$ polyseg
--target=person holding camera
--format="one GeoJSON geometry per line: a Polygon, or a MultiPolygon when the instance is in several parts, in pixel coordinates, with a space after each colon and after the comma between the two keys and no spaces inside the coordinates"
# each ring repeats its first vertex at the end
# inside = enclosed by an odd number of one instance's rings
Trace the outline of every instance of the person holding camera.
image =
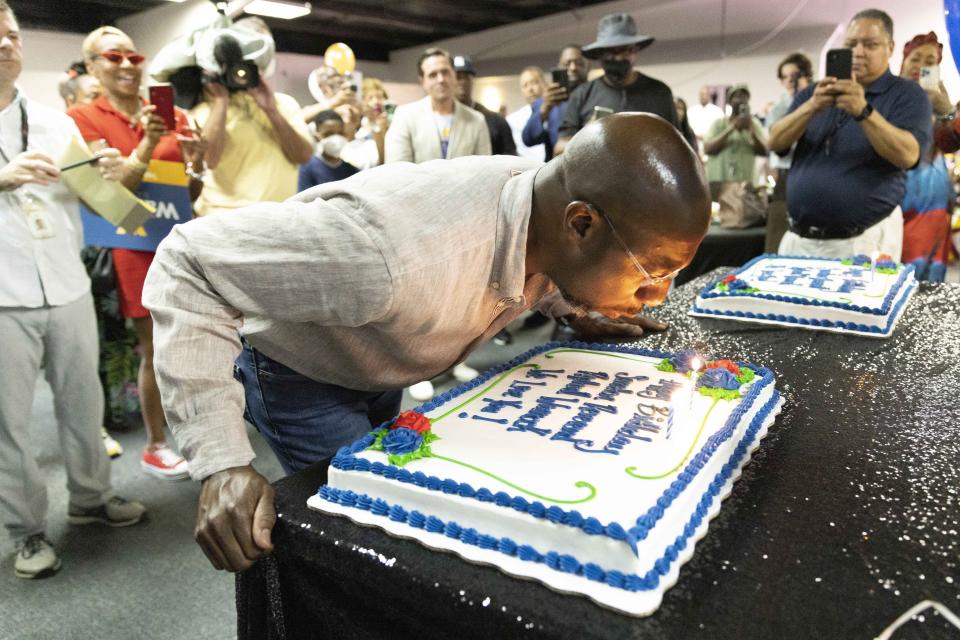
{"type": "Polygon", "coordinates": [[[531,112],[522,132],[521,137],[523,143],[529,147],[539,144],[544,144],[544,160],[549,161],[553,156],[554,147],[559,137],[559,129],[564,117],[569,96],[575,89],[587,81],[590,63],[584,55],[580,46],[571,44],[564,47],[560,54],[558,65],[551,73],[551,81],[545,88],[543,96],[534,100],[530,106],[531,112]]]}
{"type": "MultiPolygon", "coordinates": [[[[260,60],[262,68],[255,86],[242,87],[228,77],[211,78],[204,88],[204,100],[189,112],[201,128],[208,145],[205,158],[208,170],[204,189],[194,208],[198,216],[229,211],[263,201],[283,201],[296,193],[299,166],[309,161],[313,154],[313,144],[299,105],[293,97],[272,90],[262,73],[270,61],[260,60]]],[[[263,21],[254,17],[248,17],[234,22],[234,28],[252,31],[264,38],[273,38],[263,21]]]]}
{"type": "Polygon", "coordinates": [[[787,206],[790,227],[778,247],[781,254],[833,257],[847,257],[859,254],[886,254],[899,261],[902,252],[903,218],[900,206],[905,192],[906,170],[917,165],[931,141],[931,103],[918,84],[892,75],[888,64],[894,48],[892,19],[883,10],[867,9],[855,14],[848,26],[843,46],[851,51],[852,62],[848,79],[829,75],[796,95],[789,113],[770,130],[769,147],[779,154],[787,153],[796,142],[787,184],[787,206]]]}
{"type": "MultiPolygon", "coordinates": [[[[906,193],[901,205],[904,218],[904,234],[902,262],[915,264],[917,279],[943,282],[951,251],[950,235],[951,231],[950,218],[956,199],[956,192],[945,161],[937,145],[932,145],[929,153],[924,154],[920,163],[907,173],[906,193]]],[[[935,140],[940,141],[943,137],[942,128],[952,133],[953,106],[943,84],[939,79],[939,65],[942,59],[943,46],[934,32],[917,35],[904,45],[900,77],[919,84],[926,92],[930,99],[935,117],[935,140]]]]}
{"type": "MultiPolygon", "coordinates": [[[[38,578],[57,572],[62,562],[46,535],[48,503],[45,481],[30,441],[30,418],[40,366],[51,388],[69,495],[67,521],[75,525],[101,523],[116,527],[136,524],[146,511],[142,504],[112,495],[110,462],[101,442],[103,396],[97,373],[98,335],[89,278],[79,257],[83,242],[78,199],[64,184],[56,161],[80,134],[74,122],[63,113],[29,99],[17,85],[23,67],[23,47],[18,22],[8,3],[0,0],[0,228],[0,343],[3,355],[0,370],[0,520],[17,548],[12,570],[18,578],[38,578]]],[[[116,148],[100,149],[97,166],[104,178],[115,180],[122,175],[123,162],[116,148]]]]}
{"type": "MultiPolygon", "coordinates": [[[[382,82],[375,78],[363,78],[361,85],[361,98],[359,112],[359,126],[352,139],[346,133],[346,126],[344,134],[349,140],[342,153],[343,160],[360,170],[368,169],[382,164],[384,160],[385,140],[392,114],[393,105],[388,103],[388,95],[382,82]]],[[[343,118],[342,107],[334,110],[343,118]]]]}
{"type": "Polygon", "coordinates": [[[317,102],[303,107],[300,113],[307,124],[312,123],[319,113],[328,110],[336,110],[343,105],[356,105],[359,87],[355,84],[349,81],[334,67],[324,64],[312,71],[308,78],[308,85],[317,102]]]}
{"type": "Polygon", "coordinates": [[[726,100],[731,109],[731,116],[715,121],[707,131],[703,142],[704,152],[707,156],[706,171],[711,190],[711,195],[714,201],[719,200],[720,192],[725,183],[754,183],[755,157],[765,155],[767,151],[763,129],[759,122],[751,115],[749,104],[750,94],[748,87],[742,83],[728,88],[726,100]]]}
{"type": "Polygon", "coordinates": [[[654,42],[654,37],[639,34],[632,16],[625,13],[617,13],[604,16],[599,22],[597,41],[582,48],[586,57],[599,60],[604,72],[603,76],[580,86],[570,96],[554,153],[561,153],[567,141],[587,123],[613,113],[626,112],[645,112],[655,114],[676,125],[676,110],[672,92],[666,84],[639,72],[634,68],[639,52],[654,42]]]}
{"type": "MultiPolygon", "coordinates": [[[[143,100],[140,94],[145,57],[137,51],[133,42],[124,32],[113,27],[101,27],[90,33],[83,42],[82,49],[88,69],[100,82],[104,94],[88,105],[75,105],[67,113],[76,123],[83,137],[94,150],[106,145],[117,148],[126,157],[120,181],[131,192],[140,188],[152,160],[186,163],[193,198],[202,188],[203,142],[195,136],[183,111],[175,110],[176,130],[169,131],[163,118],[156,113],[156,107],[143,100]]],[[[152,324],[149,312],[140,304],[143,284],[155,252],[114,247],[112,253],[121,315],[133,324],[140,353],[140,363],[137,382],[143,422],[147,432],[147,442],[141,454],[141,467],[146,472],[165,479],[179,479],[187,476],[186,462],[166,442],[165,421],[154,374],[152,324]]]]}

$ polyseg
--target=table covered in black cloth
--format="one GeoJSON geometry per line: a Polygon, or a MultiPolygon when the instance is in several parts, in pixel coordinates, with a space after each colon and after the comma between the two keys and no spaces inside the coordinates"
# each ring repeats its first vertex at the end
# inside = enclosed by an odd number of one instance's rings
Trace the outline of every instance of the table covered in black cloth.
{"type": "Polygon", "coordinates": [[[675,281],[678,286],[721,266],[741,266],[751,259],[762,254],[765,246],[766,228],[762,226],[743,229],[728,229],[712,223],[690,264],[679,273],[675,281]]]}
{"type": "MultiPolygon", "coordinates": [[[[674,291],[669,302],[653,314],[673,324],[670,331],[639,340],[642,347],[675,351],[689,348],[763,365],[775,371],[786,404],[692,556],[654,615],[637,619],[605,609],[582,597],[556,593],[535,582],[511,578],[490,567],[471,564],[452,554],[430,551],[413,541],[392,538],[380,530],[307,509],[305,502],[325,479],[326,469],[321,464],[275,484],[279,518],[274,534],[275,554],[237,578],[238,629],[240,638],[278,638],[277,628],[290,638],[567,638],[872,638],[921,600],[936,600],[960,615],[960,286],[922,283],[891,338],[886,340],[689,317],[686,313],[707,276],[674,291]]],[[[907,621],[894,638],[957,638],[960,633],[930,609],[907,621]]]]}

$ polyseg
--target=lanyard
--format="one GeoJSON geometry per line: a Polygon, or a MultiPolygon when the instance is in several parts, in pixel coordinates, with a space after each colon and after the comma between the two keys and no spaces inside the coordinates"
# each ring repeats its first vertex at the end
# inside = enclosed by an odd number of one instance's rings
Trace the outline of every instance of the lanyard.
{"type": "MultiPolygon", "coordinates": [[[[29,126],[26,110],[23,99],[19,100],[19,105],[21,120],[21,136],[22,152],[26,151],[28,146],[29,126]]],[[[11,161],[1,144],[0,147],[0,156],[2,156],[3,160],[9,164],[11,161]]]]}

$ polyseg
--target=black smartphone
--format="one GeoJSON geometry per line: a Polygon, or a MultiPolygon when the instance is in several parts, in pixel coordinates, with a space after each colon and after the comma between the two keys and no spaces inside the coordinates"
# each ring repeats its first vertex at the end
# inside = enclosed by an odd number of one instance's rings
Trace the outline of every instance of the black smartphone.
{"type": "Polygon", "coordinates": [[[833,77],[839,80],[848,80],[852,78],[852,50],[847,48],[830,49],[826,55],[826,70],[825,75],[833,77]]]}
{"type": "Polygon", "coordinates": [[[570,88],[569,87],[569,78],[565,69],[561,68],[555,68],[551,70],[552,82],[561,86],[566,89],[570,88]]]}

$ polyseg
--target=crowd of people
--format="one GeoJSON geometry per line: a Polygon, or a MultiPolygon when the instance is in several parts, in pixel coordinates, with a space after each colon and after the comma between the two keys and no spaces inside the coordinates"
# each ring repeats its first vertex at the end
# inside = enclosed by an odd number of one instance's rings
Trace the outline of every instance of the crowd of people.
{"type": "MultiPolygon", "coordinates": [[[[0,0],[0,209],[11,232],[0,239],[0,327],[6,364],[0,371],[0,517],[17,544],[16,575],[28,578],[55,572],[61,563],[46,535],[45,487],[29,446],[29,411],[41,362],[53,389],[70,491],[69,521],[124,526],[141,520],[145,506],[112,494],[108,457],[122,452],[103,426],[117,424],[111,407],[132,386],[147,437],[139,457],[143,470],[165,479],[202,478],[249,464],[248,447],[220,432],[198,435],[196,425],[178,441],[190,463],[167,443],[168,418],[187,421],[194,407],[175,391],[161,392],[157,371],[203,370],[193,359],[229,336],[198,334],[160,362],[153,345],[211,318],[173,310],[179,296],[216,316],[226,333],[239,317],[212,305],[214,287],[240,311],[270,319],[274,361],[245,342],[234,374],[246,387],[247,417],[256,425],[270,421],[263,390],[249,383],[265,370],[303,378],[303,390],[364,407],[350,416],[331,410],[345,426],[310,443],[260,428],[289,472],[318,460],[396,410],[400,392],[350,392],[349,372],[323,369],[312,381],[301,375],[310,366],[287,367],[317,350],[299,343],[293,323],[316,322],[337,325],[318,340],[333,354],[365,361],[390,350],[393,330],[413,335],[420,330],[387,304],[398,292],[417,298],[407,272],[384,273],[381,265],[409,267],[409,255],[380,256],[366,240],[385,231],[369,217],[356,229],[344,218],[336,223],[344,239],[310,257],[280,228],[271,244],[229,217],[252,204],[326,200],[373,211],[443,205],[444,193],[469,198],[477,218],[454,233],[432,215],[423,215],[423,230],[439,229],[464,253],[476,234],[498,229],[496,203],[513,167],[529,169],[561,157],[571,175],[554,174],[533,189],[551,203],[565,193],[585,202],[567,205],[571,228],[582,232],[600,219],[633,261],[653,302],[665,294],[683,251],[652,264],[670,273],[651,277],[603,211],[589,202],[602,186],[622,189],[618,204],[636,190],[622,167],[591,173],[590,168],[617,160],[646,176],[657,171],[634,157],[637,148],[684,166],[677,183],[694,184],[687,156],[702,159],[712,201],[744,198],[750,188],[773,186],[765,210],[769,247],[782,253],[831,256],[880,253],[920,265],[922,277],[942,281],[951,248],[949,232],[955,192],[944,154],[960,149],[960,119],[941,81],[929,83],[925,70],[939,66],[943,47],[933,32],[907,40],[899,76],[888,68],[895,46],[892,20],[880,10],[861,10],[849,23],[844,46],[853,51],[852,78],[815,77],[812,63],[803,53],[790,53],[775,69],[783,96],[759,116],[751,110],[748,86],[704,87],[692,106],[636,67],[642,50],[653,43],[626,13],[601,18],[596,42],[563,46],[551,74],[526,66],[518,77],[525,105],[505,116],[478,103],[472,90],[479,70],[470,56],[429,47],[418,59],[415,72],[425,96],[395,107],[379,79],[357,79],[324,65],[312,73],[319,100],[303,107],[292,97],[272,90],[267,72],[248,90],[230,90],[218,81],[207,82],[192,109],[176,109],[173,127],[142,96],[147,61],[127,34],[111,26],[90,33],[60,86],[66,114],[34,102],[17,87],[24,52],[14,11],[0,0]],[[98,156],[101,175],[136,193],[158,162],[182,164],[182,189],[197,217],[218,220],[190,226],[198,236],[172,238],[170,246],[188,262],[157,265],[154,250],[89,246],[87,266],[82,263],[78,198],[64,187],[55,160],[71,137],[81,138],[98,156]],[[322,273],[343,290],[325,308],[322,296],[295,310],[298,300],[276,270],[259,271],[257,249],[283,257],[289,276],[305,287],[322,273]],[[381,165],[490,156],[523,156],[494,165],[440,163],[477,173],[475,189],[446,168],[432,168],[451,187],[435,194],[427,175],[399,165],[394,173],[372,173],[381,165]],[[637,125],[650,140],[665,140],[664,125],[687,144],[658,151],[611,114],[653,113],[662,123],[637,125]],[[111,344],[129,344],[138,359],[135,382],[108,376],[111,344]],[[188,289],[145,291],[148,274],[188,289]],[[333,258],[339,251],[371,280],[362,282],[333,258]],[[114,287],[90,287],[106,261],[114,287]],[[204,263],[190,261],[190,242],[205,246],[204,263]],[[577,136],[593,124],[603,135],[577,136]],[[603,73],[589,78],[594,63],[603,73]]],[[[510,341],[504,309],[525,312],[550,286],[535,279],[486,283],[488,272],[469,262],[478,287],[490,298],[493,317],[471,297],[460,300],[471,317],[422,318],[422,334],[480,321],[470,341],[420,347],[436,351],[458,380],[477,374],[461,360],[480,338],[510,341]]],[[[476,256],[517,277],[522,270],[505,251],[521,249],[528,239],[498,230],[498,246],[476,256]]],[[[418,400],[433,395],[429,381],[411,379],[405,366],[384,355],[382,382],[409,386],[418,400]]],[[[563,302],[591,301],[604,286],[588,287],[571,275],[563,302]]],[[[243,567],[210,537],[204,547],[216,567],[243,567]]],[[[536,241],[572,248],[538,217],[536,241]]],[[[245,17],[232,27],[270,39],[265,22],[245,17]]],[[[543,264],[553,264],[558,287],[570,269],[529,243],[543,264]]],[[[242,541],[250,558],[269,546],[269,534],[242,541]]],[[[681,240],[695,248],[699,222],[692,213],[681,240]]],[[[507,200],[530,207],[530,194],[511,191],[507,200]]],[[[212,377],[197,384],[198,398],[218,384],[212,377]]],[[[414,314],[418,300],[392,303],[414,314]]],[[[417,229],[392,229],[412,241],[417,229]]],[[[548,319],[540,314],[527,318],[532,325],[548,319]]]]}

